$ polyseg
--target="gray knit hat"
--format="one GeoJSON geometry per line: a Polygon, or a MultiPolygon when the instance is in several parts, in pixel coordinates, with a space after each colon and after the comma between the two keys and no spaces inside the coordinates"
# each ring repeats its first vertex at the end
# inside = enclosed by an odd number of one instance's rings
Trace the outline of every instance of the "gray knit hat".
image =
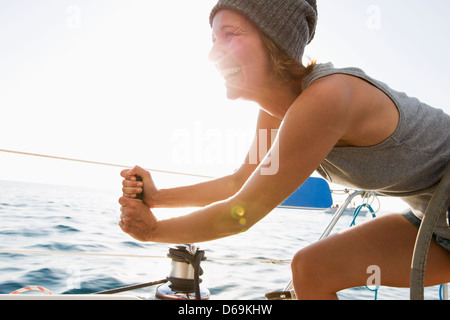
{"type": "Polygon", "coordinates": [[[213,18],[220,9],[230,9],[238,12],[244,15],[250,20],[276,44],[288,54],[296,60],[301,62],[306,45],[310,43],[314,36],[317,23],[317,9],[316,0],[220,0],[212,10],[210,16],[210,23],[212,27],[213,18]]]}

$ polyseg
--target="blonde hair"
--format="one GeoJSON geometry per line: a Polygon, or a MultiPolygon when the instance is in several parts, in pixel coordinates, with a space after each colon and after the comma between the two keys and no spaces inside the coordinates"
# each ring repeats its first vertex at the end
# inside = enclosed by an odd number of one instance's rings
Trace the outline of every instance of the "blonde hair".
{"type": "Polygon", "coordinates": [[[260,31],[263,42],[266,46],[268,50],[270,58],[270,61],[273,67],[276,76],[282,80],[293,84],[295,90],[300,94],[302,90],[302,85],[303,79],[311,73],[317,61],[313,60],[305,67],[301,62],[297,61],[293,58],[287,54],[281,49],[267,36],[262,32],[260,31]]]}

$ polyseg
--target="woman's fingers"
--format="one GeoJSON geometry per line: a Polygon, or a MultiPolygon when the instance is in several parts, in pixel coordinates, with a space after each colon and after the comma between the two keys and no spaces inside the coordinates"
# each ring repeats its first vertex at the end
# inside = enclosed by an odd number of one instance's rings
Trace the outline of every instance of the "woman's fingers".
{"type": "Polygon", "coordinates": [[[122,188],[123,194],[123,196],[130,198],[136,198],[137,194],[141,194],[143,191],[143,189],[141,188],[122,188]]]}
{"type": "Polygon", "coordinates": [[[143,188],[144,184],[142,181],[138,181],[136,180],[136,176],[130,175],[127,173],[131,170],[124,170],[121,172],[121,176],[125,178],[122,182],[123,187],[122,190],[124,196],[131,198],[135,198],[137,193],[138,194],[139,194],[143,192],[143,188]]]}
{"type": "Polygon", "coordinates": [[[120,210],[121,212],[120,218],[119,225],[123,231],[139,241],[148,241],[151,239],[152,235],[157,223],[157,221],[155,217],[148,206],[145,205],[142,201],[138,201],[133,199],[129,199],[125,197],[120,197],[119,202],[122,206],[120,210]]]}
{"type": "Polygon", "coordinates": [[[150,207],[154,207],[154,197],[158,190],[155,185],[152,178],[150,172],[138,166],[135,166],[131,169],[122,170],[120,174],[124,179],[122,182],[123,187],[122,189],[124,197],[135,199],[138,194],[143,194],[142,201],[150,207]],[[137,178],[138,177],[142,178],[142,181],[138,181],[137,178]]]}
{"type": "Polygon", "coordinates": [[[129,174],[132,173],[132,169],[125,169],[120,172],[121,177],[125,178],[126,179],[132,180],[136,180],[136,179],[135,175],[129,174]]]}

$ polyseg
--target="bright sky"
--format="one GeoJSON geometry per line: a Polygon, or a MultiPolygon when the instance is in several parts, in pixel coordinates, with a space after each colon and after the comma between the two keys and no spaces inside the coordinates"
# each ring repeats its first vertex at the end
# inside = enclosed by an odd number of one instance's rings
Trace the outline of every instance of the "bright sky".
{"type": "MultiPolygon", "coordinates": [[[[232,172],[243,158],[254,126],[258,108],[253,103],[226,100],[223,81],[207,58],[211,43],[211,32],[208,21],[209,12],[216,0],[187,1],[183,0],[152,1],[148,0],[38,0],[0,0],[0,149],[5,149],[129,165],[139,164],[143,167],[216,176],[232,172]]],[[[305,51],[308,56],[322,62],[334,62],[336,66],[356,66],[400,91],[404,91],[450,113],[450,64],[449,60],[450,2],[445,0],[319,0],[319,22],[315,40],[305,51]]],[[[121,188],[117,169],[0,153],[0,180],[13,180],[94,186],[103,185],[121,188]]],[[[164,176],[155,182],[160,186],[185,182],[178,177],[164,176]]]]}

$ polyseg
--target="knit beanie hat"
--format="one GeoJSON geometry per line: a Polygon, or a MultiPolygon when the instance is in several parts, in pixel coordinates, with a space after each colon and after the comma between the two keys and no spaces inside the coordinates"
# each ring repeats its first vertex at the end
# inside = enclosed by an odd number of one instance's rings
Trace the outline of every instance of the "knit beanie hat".
{"type": "Polygon", "coordinates": [[[241,13],[254,23],[260,30],[289,55],[297,61],[301,61],[303,56],[306,45],[310,43],[314,37],[318,17],[316,0],[220,0],[212,10],[210,16],[210,21],[211,27],[214,17],[220,9],[230,9],[241,13]]]}

